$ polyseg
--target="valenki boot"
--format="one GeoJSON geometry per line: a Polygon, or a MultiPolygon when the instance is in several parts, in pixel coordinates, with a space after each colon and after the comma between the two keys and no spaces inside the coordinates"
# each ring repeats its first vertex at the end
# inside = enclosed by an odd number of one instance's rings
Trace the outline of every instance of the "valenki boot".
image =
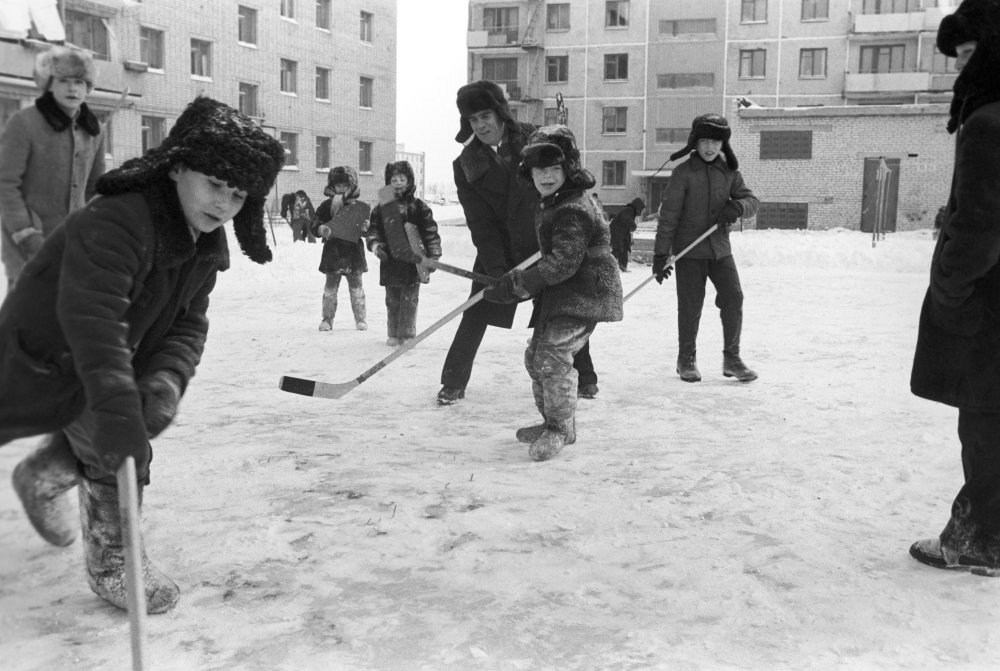
{"type": "MultiPolygon", "coordinates": [[[[95,594],[119,608],[127,611],[127,590],[125,582],[125,552],[117,487],[99,483],[80,477],[80,513],[88,584],[95,594]]],[[[180,591],[178,586],[149,561],[143,546],[141,554],[148,614],[164,613],[172,609],[179,599],[180,591]]],[[[140,508],[143,488],[139,486],[140,508]]]]}
{"type": "Polygon", "coordinates": [[[364,289],[361,286],[349,289],[349,293],[353,312],[357,330],[363,331],[367,329],[366,316],[366,301],[364,289]]]}
{"type": "Polygon", "coordinates": [[[48,542],[57,546],[67,546],[73,543],[77,534],[71,500],[67,492],[78,483],[78,464],[64,435],[60,432],[46,437],[38,448],[15,466],[12,476],[13,486],[33,527],[48,542]]]}
{"type": "Polygon", "coordinates": [[[328,331],[332,330],[332,322],[335,316],[338,305],[338,299],[335,291],[332,292],[325,289],[322,298],[322,319],[317,330],[322,331],[328,331]]]}
{"type": "Polygon", "coordinates": [[[529,456],[536,461],[542,461],[550,459],[558,455],[562,450],[564,446],[575,442],[575,417],[571,416],[568,420],[557,420],[547,419],[542,433],[532,443],[529,449],[529,456]]]}

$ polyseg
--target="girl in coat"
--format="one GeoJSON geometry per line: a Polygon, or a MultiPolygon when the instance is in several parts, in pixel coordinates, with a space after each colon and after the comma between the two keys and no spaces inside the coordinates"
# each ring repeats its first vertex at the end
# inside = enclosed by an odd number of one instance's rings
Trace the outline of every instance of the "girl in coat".
{"type": "Polygon", "coordinates": [[[608,224],[584,192],[595,185],[594,177],[581,166],[580,157],[572,132],[564,125],[545,126],[532,133],[523,151],[519,171],[521,177],[532,181],[542,199],[535,212],[535,227],[542,258],[536,265],[526,270],[512,270],[483,294],[487,300],[503,304],[534,296],[535,310],[532,316],[533,334],[525,353],[525,364],[531,380],[535,404],[544,418],[541,424],[520,429],[516,434],[518,441],[530,443],[529,456],[540,462],[556,456],[565,445],[575,443],[576,372],[573,366],[574,355],[586,344],[598,323],[620,321],[623,317],[621,281],[616,261],[612,258],[608,224]]]}
{"type": "MultiPolygon", "coordinates": [[[[285,156],[280,144],[238,111],[208,98],[198,98],[181,114],[164,143],[103,176],[97,185],[99,196],[68,216],[25,267],[0,308],[0,445],[27,436],[47,434],[40,447],[15,467],[12,482],[31,523],[47,542],[63,546],[76,540],[68,492],[79,483],[80,512],[88,584],[98,596],[125,610],[124,560],[116,474],[127,457],[135,458],[140,494],[150,480],[151,441],[169,425],[202,356],[208,328],[207,310],[218,272],[230,267],[224,224],[231,220],[240,249],[251,259],[262,264],[272,259],[263,222],[264,202],[285,156]]],[[[179,587],[149,561],[142,552],[147,608],[151,614],[171,610],[179,598],[179,587]]]]}
{"type": "MultiPolygon", "coordinates": [[[[372,212],[369,245],[371,250],[380,261],[380,285],[385,287],[387,314],[387,344],[391,346],[403,345],[416,335],[416,317],[419,299],[420,279],[415,264],[410,261],[392,258],[387,241],[384,217],[381,205],[377,205],[372,212]]],[[[401,224],[410,223],[415,225],[419,233],[426,257],[437,259],[442,255],[441,241],[432,211],[421,199],[415,197],[415,185],[413,169],[406,160],[387,164],[385,171],[385,183],[392,186],[398,200],[405,210],[401,224]]]]}

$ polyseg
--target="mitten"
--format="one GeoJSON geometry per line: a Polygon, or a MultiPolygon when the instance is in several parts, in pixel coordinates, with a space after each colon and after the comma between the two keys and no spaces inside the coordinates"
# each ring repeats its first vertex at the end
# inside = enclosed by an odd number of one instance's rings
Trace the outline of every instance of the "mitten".
{"type": "Polygon", "coordinates": [[[387,261],[389,257],[387,250],[386,245],[382,243],[374,243],[371,248],[374,255],[381,261],[387,261]]]}
{"type": "Polygon", "coordinates": [[[483,290],[483,298],[489,302],[505,304],[514,303],[529,296],[525,291],[521,282],[521,275],[522,271],[515,269],[505,274],[493,285],[483,290]]]}
{"type": "Polygon", "coordinates": [[[325,224],[321,224],[317,230],[318,235],[326,240],[330,236],[331,232],[330,227],[325,224]]]}
{"type": "Polygon", "coordinates": [[[39,229],[29,228],[19,232],[25,234],[22,236],[14,235],[17,242],[17,247],[25,258],[30,259],[37,253],[44,243],[44,237],[39,229]]]}
{"type": "Polygon", "coordinates": [[[670,277],[673,268],[669,264],[671,257],[668,255],[654,255],[652,270],[658,284],[662,284],[663,280],[670,277]]]}
{"type": "Polygon", "coordinates": [[[181,381],[177,375],[171,371],[165,370],[160,370],[143,377],[138,381],[138,387],[143,406],[143,416],[149,438],[155,438],[168,426],[176,414],[181,394],[181,381]]]}
{"type": "Polygon", "coordinates": [[[731,224],[737,221],[741,215],[742,211],[740,205],[734,199],[729,199],[720,211],[715,222],[726,224],[731,224]]]}

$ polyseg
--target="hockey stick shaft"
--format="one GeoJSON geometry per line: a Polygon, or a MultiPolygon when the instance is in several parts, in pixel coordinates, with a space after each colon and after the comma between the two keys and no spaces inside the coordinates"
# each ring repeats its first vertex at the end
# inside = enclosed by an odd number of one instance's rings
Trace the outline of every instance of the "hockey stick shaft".
{"type": "Polygon", "coordinates": [[[141,541],[139,527],[139,508],[136,472],[134,457],[129,456],[117,472],[120,517],[125,551],[125,573],[130,632],[133,671],[141,671],[144,667],[144,648],[146,605],[141,556],[141,541]]]}
{"type": "MultiPolygon", "coordinates": [[[[329,398],[340,398],[387,366],[452,320],[483,299],[483,291],[479,291],[452,311],[399,347],[392,353],[352,380],[342,383],[328,383],[289,376],[283,376],[278,385],[281,390],[302,395],[329,398]]],[[[541,253],[537,252],[514,267],[518,269],[525,269],[541,259],[541,253]]]]}
{"type": "MultiPolygon", "coordinates": [[[[667,266],[673,266],[675,262],[689,252],[718,228],[718,224],[714,224],[695,240],[676,255],[669,259],[667,266]]],[[[646,285],[656,277],[654,273],[644,280],[627,294],[623,299],[623,303],[627,301],[638,292],[646,285]]]]}
{"type": "Polygon", "coordinates": [[[485,274],[467,270],[450,265],[429,257],[424,257],[424,262],[428,265],[446,272],[471,279],[480,284],[488,286],[496,283],[497,279],[485,274]]]}

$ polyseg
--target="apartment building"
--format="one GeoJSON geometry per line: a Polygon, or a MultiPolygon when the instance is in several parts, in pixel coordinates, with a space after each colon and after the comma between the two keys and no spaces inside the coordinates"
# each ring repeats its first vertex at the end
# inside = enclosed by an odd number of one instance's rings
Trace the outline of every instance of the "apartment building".
{"type": "MultiPolygon", "coordinates": [[[[362,193],[373,194],[383,183],[383,165],[395,159],[396,59],[396,0],[65,0],[59,0],[67,41],[93,51],[98,64],[98,81],[88,103],[109,127],[108,166],[115,166],[158,145],[189,101],[204,94],[239,108],[282,142],[286,150],[286,164],[277,181],[276,196],[303,188],[318,205],[330,167],[347,164],[359,169],[362,193]]],[[[31,75],[36,54],[49,46],[42,40],[5,35],[0,25],[0,124],[19,108],[31,105],[38,94],[31,75]]]]}
{"type": "Polygon", "coordinates": [[[611,212],[638,195],[657,204],[671,174],[669,155],[685,145],[692,119],[703,112],[734,114],[733,100],[744,98],[745,104],[776,108],[857,105],[915,105],[947,102],[954,79],[953,63],[936,51],[934,40],[940,20],[959,0],[552,0],[471,0],[468,38],[469,80],[491,79],[506,88],[513,112],[522,120],[540,125],[555,120],[556,94],[562,94],[587,167],[598,178],[597,193],[611,212]]]}

